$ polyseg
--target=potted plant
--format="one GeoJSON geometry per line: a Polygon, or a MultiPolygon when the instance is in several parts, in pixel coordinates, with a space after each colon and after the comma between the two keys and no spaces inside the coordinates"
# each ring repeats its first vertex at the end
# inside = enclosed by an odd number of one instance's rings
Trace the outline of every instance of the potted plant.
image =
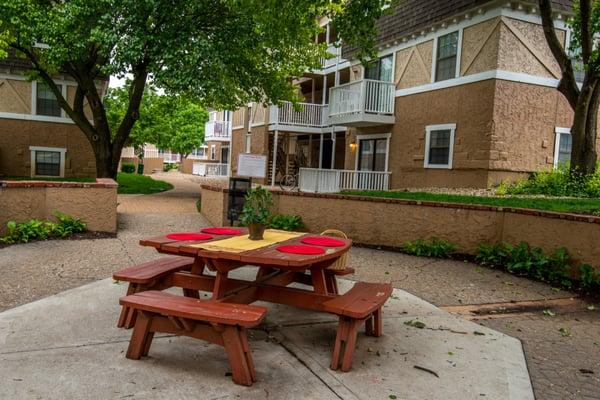
{"type": "Polygon", "coordinates": [[[263,238],[264,232],[269,219],[273,201],[271,193],[266,189],[260,186],[249,190],[245,197],[245,203],[241,213],[240,222],[249,229],[249,240],[262,240],[263,238]]]}

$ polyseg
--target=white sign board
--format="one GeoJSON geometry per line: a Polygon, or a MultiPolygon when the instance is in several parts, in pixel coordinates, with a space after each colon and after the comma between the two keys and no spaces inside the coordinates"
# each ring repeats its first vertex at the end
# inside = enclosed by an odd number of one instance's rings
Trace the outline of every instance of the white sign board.
{"type": "Polygon", "coordinates": [[[238,166],[237,175],[240,176],[247,177],[264,178],[266,177],[267,161],[267,157],[264,155],[248,154],[240,153],[238,157],[238,166]]]}

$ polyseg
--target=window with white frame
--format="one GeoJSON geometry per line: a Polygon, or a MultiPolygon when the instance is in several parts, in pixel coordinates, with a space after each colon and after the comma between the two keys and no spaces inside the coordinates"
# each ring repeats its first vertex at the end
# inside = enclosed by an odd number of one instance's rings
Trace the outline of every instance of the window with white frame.
{"type": "Polygon", "coordinates": [[[456,126],[455,124],[447,124],[443,125],[432,125],[426,127],[425,159],[424,164],[424,168],[434,168],[451,169],[453,162],[453,151],[456,126]]]}
{"type": "Polygon", "coordinates": [[[556,135],[555,142],[554,165],[556,167],[563,165],[570,162],[571,158],[572,146],[572,137],[569,128],[556,128],[555,131],[556,135]]]}
{"type": "MultiPolygon", "coordinates": [[[[36,114],[39,115],[57,117],[61,117],[62,113],[61,108],[56,97],[47,84],[43,82],[36,82],[36,94],[35,92],[36,100],[36,114]]],[[[59,90],[62,91],[62,85],[57,85],[59,90]]]]}
{"type": "Polygon", "coordinates": [[[435,81],[437,82],[451,79],[456,77],[459,35],[459,31],[456,31],[439,37],[437,40],[435,81]]]}
{"type": "Polygon", "coordinates": [[[212,160],[216,160],[216,145],[211,145],[210,150],[210,159],[212,160]]]}
{"type": "Polygon", "coordinates": [[[206,156],[206,148],[204,147],[200,147],[198,148],[197,148],[192,151],[192,156],[198,158],[205,158],[206,156]]]}
{"type": "Polygon", "coordinates": [[[62,148],[40,147],[32,146],[30,147],[31,157],[31,176],[39,176],[60,177],[64,177],[65,161],[65,157],[66,149],[62,148]]]}
{"type": "Polygon", "coordinates": [[[245,152],[247,153],[251,153],[251,134],[249,131],[246,135],[245,140],[245,152]]]}

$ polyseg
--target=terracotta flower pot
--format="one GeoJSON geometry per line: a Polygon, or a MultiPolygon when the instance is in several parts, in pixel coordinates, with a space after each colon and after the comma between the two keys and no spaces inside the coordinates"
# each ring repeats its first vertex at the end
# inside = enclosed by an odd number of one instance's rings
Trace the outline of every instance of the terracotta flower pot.
{"type": "Polygon", "coordinates": [[[264,233],[266,226],[263,224],[256,223],[252,223],[248,225],[249,233],[249,239],[252,240],[263,240],[264,233]]]}

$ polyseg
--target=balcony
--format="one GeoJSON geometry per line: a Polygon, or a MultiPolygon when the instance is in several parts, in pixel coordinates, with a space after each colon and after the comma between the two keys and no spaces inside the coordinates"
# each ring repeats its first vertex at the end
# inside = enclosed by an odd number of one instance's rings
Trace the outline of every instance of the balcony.
{"type": "Polygon", "coordinates": [[[194,162],[192,174],[194,175],[210,177],[224,177],[228,176],[229,172],[229,165],[220,163],[212,163],[194,162]]]}
{"type": "Polygon", "coordinates": [[[369,126],[395,123],[394,111],[395,97],[395,84],[391,82],[364,79],[362,80],[353,82],[334,87],[330,89],[329,125],[358,126],[369,126]]]}
{"type": "Polygon", "coordinates": [[[231,125],[230,121],[208,121],[205,126],[205,141],[231,141],[231,125]]]}
{"type": "Polygon", "coordinates": [[[378,172],[346,170],[315,169],[309,168],[300,168],[299,179],[299,188],[302,192],[325,193],[337,193],[346,190],[388,190],[391,172],[378,172]]]}
{"type": "Polygon", "coordinates": [[[298,111],[291,102],[284,102],[280,107],[276,106],[271,106],[269,110],[269,130],[283,130],[296,132],[317,133],[321,133],[323,128],[328,126],[327,121],[328,109],[327,105],[308,103],[298,103],[298,111]]]}
{"type": "Polygon", "coordinates": [[[342,50],[341,47],[337,47],[333,44],[330,44],[327,49],[328,53],[332,54],[334,56],[331,58],[322,58],[321,63],[322,69],[326,69],[335,66],[336,64],[345,62],[346,60],[341,58],[341,54],[342,50]]]}

